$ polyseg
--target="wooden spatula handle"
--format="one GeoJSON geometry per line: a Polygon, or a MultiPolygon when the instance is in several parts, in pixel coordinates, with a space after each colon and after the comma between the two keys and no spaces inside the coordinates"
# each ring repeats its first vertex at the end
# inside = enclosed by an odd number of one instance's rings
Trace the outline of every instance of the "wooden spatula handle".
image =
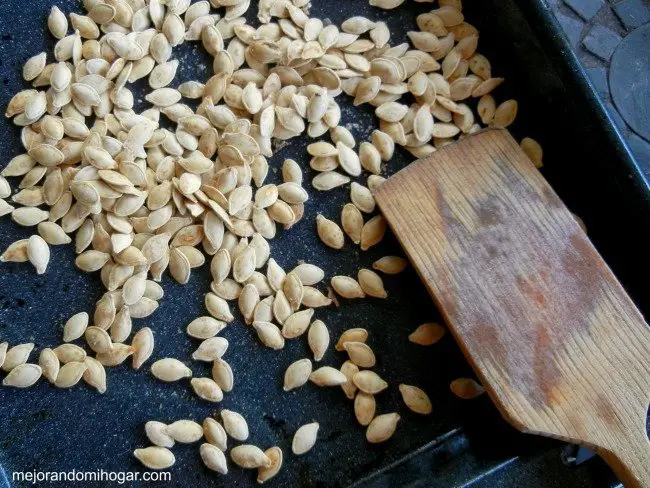
{"type": "Polygon", "coordinates": [[[640,425],[636,430],[623,433],[620,438],[614,440],[615,444],[607,450],[599,450],[597,451],[616,473],[626,488],[650,488],[650,442],[645,434],[645,425],[640,425]]]}

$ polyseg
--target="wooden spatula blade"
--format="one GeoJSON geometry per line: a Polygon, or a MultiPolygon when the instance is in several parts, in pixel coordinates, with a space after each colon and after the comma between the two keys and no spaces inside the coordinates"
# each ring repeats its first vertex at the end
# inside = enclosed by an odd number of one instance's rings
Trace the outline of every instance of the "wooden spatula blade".
{"type": "Polygon", "coordinates": [[[645,430],[646,414],[650,397],[650,330],[643,317],[563,203],[506,130],[487,130],[445,147],[428,158],[412,164],[389,179],[374,195],[381,209],[447,321],[453,334],[505,417],[520,430],[558,438],[595,448],[629,486],[650,486],[650,445],[645,430]]]}

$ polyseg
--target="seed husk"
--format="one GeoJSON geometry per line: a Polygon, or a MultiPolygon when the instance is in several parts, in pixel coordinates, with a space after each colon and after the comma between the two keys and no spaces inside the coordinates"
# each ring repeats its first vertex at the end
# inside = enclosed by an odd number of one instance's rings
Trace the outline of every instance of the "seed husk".
{"type": "Polygon", "coordinates": [[[284,376],[284,385],[283,387],[284,391],[290,391],[303,385],[308,381],[312,370],[312,364],[310,360],[305,358],[292,363],[287,369],[284,376]]]}
{"type": "Polygon", "coordinates": [[[343,345],[351,361],[357,366],[365,368],[372,368],[376,363],[376,359],[374,353],[370,347],[363,342],[351,342],[347,341],[343,345]]]}
{"type": "Polygon", "coordinates": [[[41,376],[42,372],[41,367],[34,364],[26,363],[18,365],[10,371],[8,375],[3,379],[2,386],[7,386],[21,388],[26,388],[35,384],[41,376]]]}
{"type": "Polygon", "coordinates": [[[376,408],[376,401],[373,395],[359,391],[354,398],[354,410],[355,416],[360,425],[365,426],[369,425],[375,416],[376,408]]]}
{"type": "Polygon", "coordinates": [[[453,393],[458,397],[465,400],[470,400],[475,398],[479,396],[485,392],[484,388],[478,383],[474,380],[470,378],[459,378],[450,382],[450,388],[453,393]]]}
{"type": "Polygon", "coordinates": [[[368,427],[366,433],[366,439],[371,443],[379,443],[384,442],[390,438],[394,434],[397,424],[400,419],[399,413],[389,413],[387,414],[380,415],[374,418],[368,427]]]}
{"type": "Polygon", "coordinates": [[[245,441],[249,435],[249,429],[246,421],[242,415],[231,410],[223,409],[221,413],[224,428],[228,435],[234,439],[241,441],[245,441]]]}
{"type": "Polygon", "coordinates": [[[296,455],[302,455],[312,449],[316,442],[319,425],[316,421],[315,422],[301,426],[295,433],[292,441],[292,452],[296,455]]]}
{"type": "Polygon", "coordinates": [[[396,256],[384,256],[378,260],[373,263],[373,268],[384,273],[393,275],[401,273],[408,265],[408,261],[403,258],[396,256]]]}
{"type": "Polygon", "coordinates": [[[170,448],[174,446],[175,442],[173,438],[166,433],[167,425],[158,421],[148,421],[145,425],[145,432],[149,440],[155,445],[161,447],[170,448]]]}
{"type": "Polygon", "coordinates": [[[268,466],[263,466],[258,469],[257,482],[261,484],[274,477],[280,471],[283,461],[283,454],[281,448],[274,446],[263,452],[272,463],[268,466]]]}
{"type": "Polygon", "coordinates": [[[240,467],[248,469],[253,469],[263,467],[268,467],[271,465],[271,461],[261,449],[253,445],[247,444],[242,444],[231,449],[231,459],[240,467]]]}
{"type": "Polygon", "coordinates": [[[338,386],[347,382],[345,375],[335,368],[327,366],[324,366],[310,373],[309,379],[315,384],[322,387],[327,386],[338,386]]]}
{"type": "Polygon", "coordinates": [[[199,441],[203,436],[203,430],[201,425],[193,421],[184,419],[182,420],[178,420],[168,425],[165,431],[174,441],[185,444],[193,443],[199,441]]]}
{"type": "Polygon", "coordinates": [[[445,335],[445,329],[440,325],[436,323],[424,323],[417,327],[416,330],[409,335],[409,341],[420,345],[427,346],[432,345],[439,341],[445,335]]]}
{"type": "Polygon", "coordinates": [[[383,282],[380,276],[368,269],[362,269],[358,271],[358,282],[362,289],[367,295],[378,298],[387,298],[388,295],[384,288],[383,282]]]}
{"type": "Polygon", "coordinates": [[[150,469],[160,470],[170,468],[175,462],[175,456],[170,450],[164,447],[155,446],[151,446],[146,448],[134,450],[134,456],[146,467],[150,469]]]}
{"type": "Polygon", "coordinates": [[[364,370],[357,373],[353,376],[353,381],[359,390],[372,395],[379,393],[388,387],[388,384],[375,372],[367,370],[364,370]]]}
{"type": "MultiPolygon", "coordinates": [[[[63,365],[60,369],[54,384],[59,388],[69,388],[77,384],[81,379],[87,368],[84,362],[72,361],[63,365]]],[[[83,359],[85,361],[85,355],[83,359]]]]}
{"type": "Polygon", "coordinates": [[[177,381],[183,378],[192,377],[192,371],[184,364],[178,360],[173,358],[164,358],[153,363],[151,369],[153,375],[160,380],[167,382],[172,382],[177,381]]]}
{"type": "Polygon", "coordinates": [[[428,416],[432,411],[432,404],[427,394],[422,390],[416,386],[404,384],[399,384],[399,390],[402,396],[404,402],[411,411],[428,416]]]}
{"type": "Polygon", "coordinates": [[[200,452],[201,458],[205,466],[212,470],[222,474],[227,474],[228,472],[227,463],[226,458],[222,450],[213,445],[208,443],[205,443],[200,446],[200,452]]]}

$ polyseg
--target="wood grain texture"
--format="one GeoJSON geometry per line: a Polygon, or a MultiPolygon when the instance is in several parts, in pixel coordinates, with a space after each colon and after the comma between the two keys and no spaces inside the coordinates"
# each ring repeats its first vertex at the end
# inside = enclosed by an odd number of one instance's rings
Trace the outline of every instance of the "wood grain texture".
{"type": "Polygon", "coordinates": [[[505,418],[520,430],[583,444],[597,451],[611,466],[627,486],[650,487],[650,447],[645,426],[650,394],[650,329],[628,295],[581,229],[575,219],[506,130],[487,130],[444,148],[394,175],[378,189],[375,199],[442,312],[455,337],[505,418]]]}

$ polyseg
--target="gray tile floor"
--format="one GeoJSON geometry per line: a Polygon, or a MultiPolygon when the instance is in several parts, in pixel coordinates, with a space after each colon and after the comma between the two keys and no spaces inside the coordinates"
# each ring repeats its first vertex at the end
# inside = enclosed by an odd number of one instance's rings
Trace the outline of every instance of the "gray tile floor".
{"type": "MultiPolygon", "coordinates": [[[[636,124],[636,132],[630,126],[633,114],[626,112],[627,108],[619,104],[618,108],[610,90],[610,80],[618,77],[610,78],[610,68],[612,56],[621,42],[636,29],[650,29],[650,0],[551,0],[550,3],[571,45],[581,60],[600,97],[608,108],[614,121],[624,136],[636,158],[642,166],[646,174],[650,175],[650,136],[636,124]]],[[[636,104],[637,110],[644,110],[645,127],[650,127],[650,82],[646,82],[636,98],[641,102],[636,104]]],[[[650,79],[650,52],[640,50],[637,59],[645,63],[645,80],[650,79]]],[[[629,90],[637,89],[631,80],[629,90]]]]}

